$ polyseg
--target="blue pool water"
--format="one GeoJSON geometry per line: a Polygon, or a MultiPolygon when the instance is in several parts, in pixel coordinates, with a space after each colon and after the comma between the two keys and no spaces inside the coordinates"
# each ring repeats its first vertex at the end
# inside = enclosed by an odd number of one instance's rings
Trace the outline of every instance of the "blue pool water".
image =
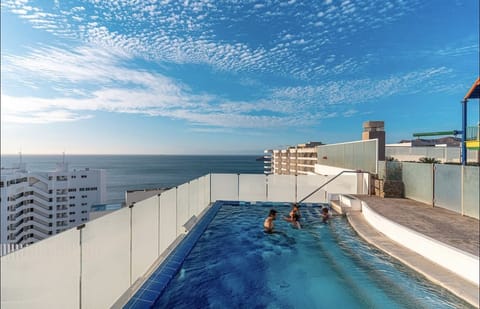
{"type": "Polygon", "coordinates": [[[275,224],[276,234],[265,234],[262,230],[263,221],[271,206],[231,205],[227,203],[221,207],[182,265],[180,269],[154,304],[156,308],[360,308],[469,308],[468,304],[440,287],[434,285],[386,255],[360,240],[344,217],[333,217],[329,224],[321,224],[319,218],[319,208],[301,207],[303,230],[296,229],[280,218],[289,213],[289,207],[274,205],[279,212],[275,224]]]}

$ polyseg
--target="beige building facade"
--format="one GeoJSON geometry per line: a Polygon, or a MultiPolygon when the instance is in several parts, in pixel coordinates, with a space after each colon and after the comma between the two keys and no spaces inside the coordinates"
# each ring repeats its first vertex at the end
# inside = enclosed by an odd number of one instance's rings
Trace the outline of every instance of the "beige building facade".
{"type": "Polygon", "coordinates": [[[285,149],[279,149],[271,150],[271,173],[278,175],[301,175],[314,174],[315,169],[315,165],[317,162],[317,151],[316,147],[323,144],[320,142],[308,142],[310,143],[300,144],[296,146],[292,146],[285,149]]]}

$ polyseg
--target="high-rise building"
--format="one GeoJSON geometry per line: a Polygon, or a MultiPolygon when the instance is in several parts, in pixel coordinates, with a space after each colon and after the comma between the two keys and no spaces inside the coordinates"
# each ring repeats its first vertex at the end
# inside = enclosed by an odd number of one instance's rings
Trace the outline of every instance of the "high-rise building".
{"type": "Polygon", "coordinates": [[[68,171],[68,163],[59,163],[53,172],[28,172],[25,165],[21,163],[17,168],[1,168],[0,191],[1,195],[0,212],[0,243],[4,245],[23,245],[33,243],[88,221],[90,208],[94,204],[103,203],[106,199],[106,191],[105,170],[87,169],[68,171]]]}
{"type": "Polygon", "coordinates": [[[310,143],[300,144],[296,146],[292,146],[285,149],[281,149],[267,150],[271,155],[270,171],[266,172],[267,174],[286,175],[301,175],[314,174],[315,168],[315,164],[318,162],[317,157],[317,146],[322,145],[322,142],[308,142],[310,143]]]}

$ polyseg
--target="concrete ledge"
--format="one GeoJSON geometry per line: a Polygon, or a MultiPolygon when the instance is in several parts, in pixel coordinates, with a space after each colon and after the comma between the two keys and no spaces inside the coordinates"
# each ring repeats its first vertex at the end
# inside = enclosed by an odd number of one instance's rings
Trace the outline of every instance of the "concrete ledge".
{"type": "Polygon", "coordinates": [[[480,262],[478,257],[448,245],[396,223],[380,215],[371,209],[366,203],[362,201],[362,213],[367,222],[373,227],[380,231],[388,237],[405,247],[417,253],[455,273],[465,279],[479,286],[479,266],[480,262]]]}
{"type": "Polygon", "coordinates": [[[330,205],[333,210],[340,214],[346,214],[347,212],[356,211],[361,211],[362,207],[362,201],[353,196],[348,195],[344,194],[340,194],[336,197],[339,199],[335,200],[330,200],[330,205]]]}
{"type": "Polygon", "coordinates": [[[330,203],[331,208],[336,212],[340,214],[345,215],[345,213],[344,213],[339,201],[337,200],[331,200],[330,203]]]}
{"type": "Polygon", "coordinates": [[[347,210],[352,211],[361,211],[362,209],[362,203],[360,200],[355,197],[348,195],[341,194],[339,197],[340,206],[343,208],[347,208],[343,211],[347,210]]]}
{"type": "MultiPolygon", "coordinates": [[[[435,263],[421,255],[394,241],[390,238],[380,232],[370,224],[367,221],[362,213],[358,212],[350,212],[346,214],[349,222],[359,235],[361,237],[371,244],[395,258],[414,270],[422,274],[431,281],[443,287],[474,306],[479,307],[479,302],[478,285],[435,263]]],[[[472,275],[477,276],[479,271],[471,270],[472,275]]]]}

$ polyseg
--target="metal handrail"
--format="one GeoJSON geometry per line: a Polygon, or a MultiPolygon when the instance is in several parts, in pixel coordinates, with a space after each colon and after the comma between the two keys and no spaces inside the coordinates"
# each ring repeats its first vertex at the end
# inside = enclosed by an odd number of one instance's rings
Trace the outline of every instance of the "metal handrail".
{"type": "Polygon", "coordinates": [[[345,173],[355,173],[357,174],[362,173],[366,173],[370,175],[371,175],[371,173],[367,171],[359,170],[351,171],[346,170],[342,171],[333,177],[309,194],[303,198],[299,201],[297,202],[300,203],[302,202],[314,194],[327,185],[337,178],[341,175],[345,173]]]}

